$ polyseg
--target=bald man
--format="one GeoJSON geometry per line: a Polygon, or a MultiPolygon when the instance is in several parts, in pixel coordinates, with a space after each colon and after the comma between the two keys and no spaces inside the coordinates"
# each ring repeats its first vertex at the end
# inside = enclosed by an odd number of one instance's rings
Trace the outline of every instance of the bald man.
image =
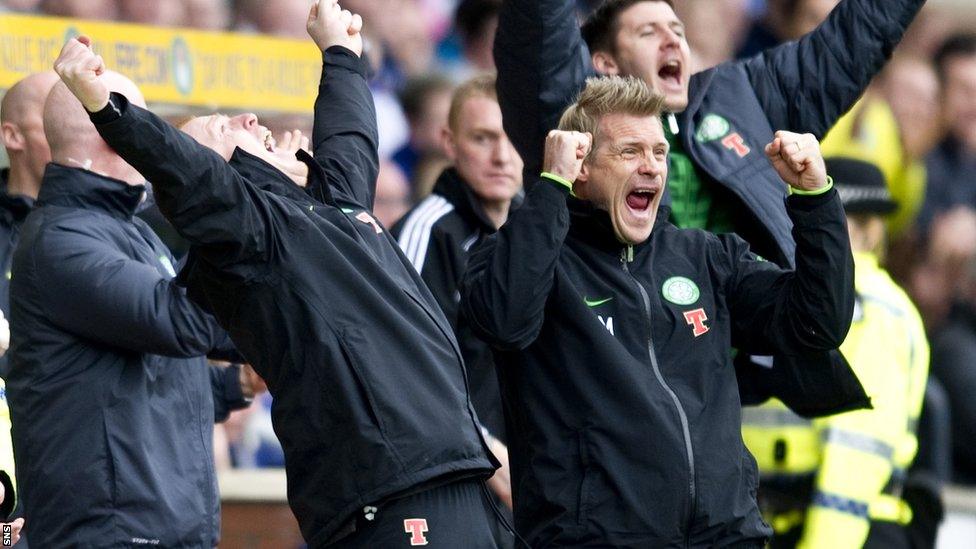
{"type": "MultiPolygon", "coordinates": [[[[10,162],[10,167],[0,170],[0,270],[0,313],[9,318],[9,277],[13,250],[16,244],[20,226],[32,206],[39,189],[45,165],[50,161],[50,151],[45,137],[42,119],[43,107],[49,91],[58,78],[52,70],[25,77],[8,90],[0,103],[0,134],[10,162]]],[[[0,358],[0,375],[5,375],[7,368],[6,358],[0,358]]]]}
{"type": "MultiPolygon", "coordinates": [[[[76,98],[59,82],[52,88],[44,106],[43,121],[53,160],[45,170],[35,208],[24,222],[14,255],[11,285],[11,347],[7,388],[20,493],[31,525],[30,542],[37,547],[125,546],[212,547],[219,542],[219,502],[212,453],[213,422],[247,403],[241,368],[208,367],[203,355],[232,359],[233,346],[211,318],[192,304],[174,281],[173,259],[158,237],[135,214],[146,195],[143,177],[104,143],[76,98]]],[[[113,72],[101,75],[110,88],[125,94],[137,105],[145,102],[134,83],[113,72]]]]}

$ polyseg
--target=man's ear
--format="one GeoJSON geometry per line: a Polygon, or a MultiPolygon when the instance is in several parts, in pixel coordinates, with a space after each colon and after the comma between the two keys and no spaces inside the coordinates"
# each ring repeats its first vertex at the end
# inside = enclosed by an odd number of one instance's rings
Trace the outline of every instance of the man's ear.
{"type": "Polygon", "coordinates": [[[19,128],[14,124],[10,122],[5,122],[0,127],[0,136],[1,134],[4,147],[9,150],[23,151],[25,147],[25,139],[19,128]]]}
{"type": "Polygon", "coordinates": [[[596,72],[602,75],[620,75],[620,69],[613,56],[606,52],[599,51],[591,54],[591,62],[596,72]]]}
{"type": "Polygon", "coordinates": [[[441,132],[441,147],[445,154],[452,163],[456,162],[457,154],[455,136],[453,132],[449,127],[445,126],[441,132]]]}

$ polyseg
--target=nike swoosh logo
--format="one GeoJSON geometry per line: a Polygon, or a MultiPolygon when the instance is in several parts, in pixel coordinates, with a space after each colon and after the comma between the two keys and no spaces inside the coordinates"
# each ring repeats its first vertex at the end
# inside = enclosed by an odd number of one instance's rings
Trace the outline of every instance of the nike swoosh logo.
{"type": "Polygon", "coordinates": [[[591,307],[596,307],[611,301],[613,297],[602,299],[591,300],[584,297],[584,301],[587,306],[593,308],[591,307]]]}

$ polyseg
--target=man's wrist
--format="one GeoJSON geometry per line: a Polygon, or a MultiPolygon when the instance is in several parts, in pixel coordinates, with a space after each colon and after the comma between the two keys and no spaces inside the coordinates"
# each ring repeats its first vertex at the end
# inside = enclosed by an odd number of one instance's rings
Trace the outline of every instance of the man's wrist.
{"type": "Polygon", "coordinates": [[[111,122],[121,117],[124,101],[117,100],[111,93],[108,99],[101,109],[93,111],[89,111],[90,120],[95,124],[101,124],[111,122]]]}
{"type": "Polygon", "coordinates": [[[789,188],[789,194],[803,196],[815,196],[823,194],[829,191],[833,186],[833,181],[832,177],[828,175],[826,179],[827,181],[826,185],[814,190],[804,190],[795,188],[791,186],[789,188]]]}
{"type": "Polygon", "coordinates": [[[567,179],[557,174],[550,172],[543,171],[540,176],[541,177],[547,179],[556,183],[561,186],[566,188],[571,194],[573,190],[573,183],[567,179]]]}

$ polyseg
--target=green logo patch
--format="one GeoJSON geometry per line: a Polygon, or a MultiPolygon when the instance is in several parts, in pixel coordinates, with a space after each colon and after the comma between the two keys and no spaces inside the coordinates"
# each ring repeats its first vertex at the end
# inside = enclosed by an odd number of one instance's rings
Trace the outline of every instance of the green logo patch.
{"type": "Polygon", "coordinates": [[[677,305],[689,305],[696,302],[699,299],[700,293],[699,289],[693,281],[685,277],[675,276],[666,280],[662,286],[662,294],[665,299],[677,305]]]}
{"type": "Polygon", "coordinates": [[[720,139],[726,136],[730,130],[730,123],[724,118],[715,114],[707,114],[699,124],[695,136],[696,140],[702,143],[706,143],[720,139]]]}

